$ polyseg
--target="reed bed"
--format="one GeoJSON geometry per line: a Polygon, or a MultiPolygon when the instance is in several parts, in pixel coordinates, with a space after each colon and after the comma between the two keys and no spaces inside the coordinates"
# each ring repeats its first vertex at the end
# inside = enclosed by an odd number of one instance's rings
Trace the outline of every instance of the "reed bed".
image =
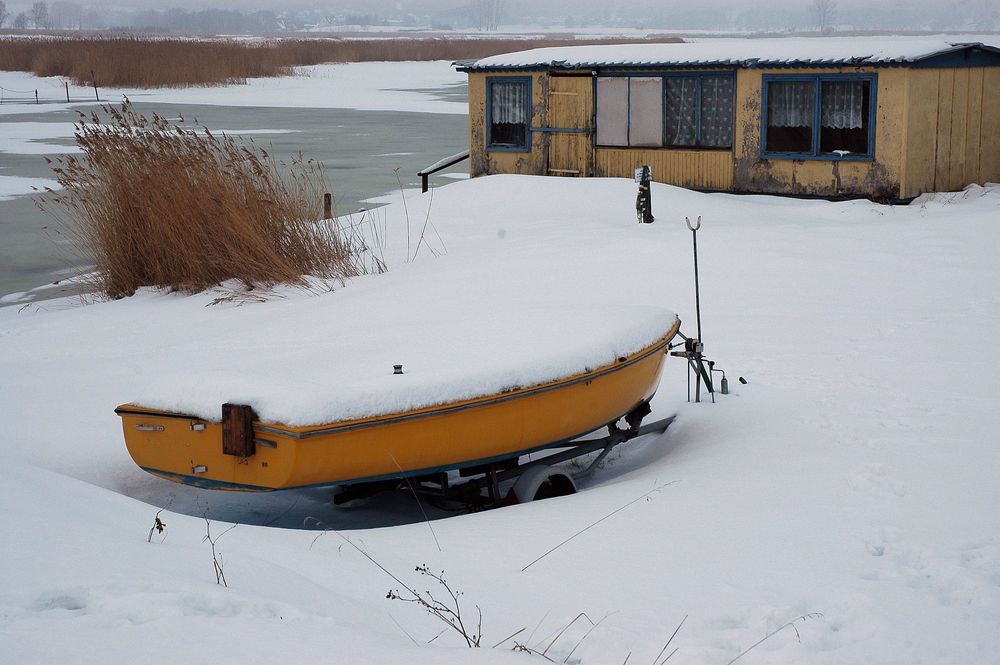
{"type": "Polygon", "coordinates": [[[84,154],[80,157],[68,156],[53,162],[62,191],[49,191],[39,199],[39,207],[65,221],[70,236],[96,267],[96,287],[112,298],[125,297],[146,285],[195,293],[229,280],[239,280],[246,289],[268,288],[281,283],[304,284],[307,276],[341,280],[364,272],[364,247],[355,236],[344,235],[333,222],[320,222],[325,181],[321,166],[302,157],[288,164],[280,163],[252,142],[176,126],[156,114],[149,119],[133,110],[127,100],[119,107],[104,107],[105,117],[93,112],[77,124],[76,139],[84,154]]]}
{"type": "MultiPolygon", "coordinates": [[[[293,67],[331,62],[438,60],[461,60],[532,48],[597,43],[609,44],[632,43],[637,40],[516,39],[475,39],[429,38],[272,40],[257,42],[242,42],[218,40],[148,39],[139,37],[91,38],[0,39],[0,70],[31,72],[39,76],[61,76],[70,78],[79,85],[150,88],[241,83],[249,78],[288,75],[293,67]]],[[[663,38],[655,41],[681,41],[674,38],[663,38]]]]}

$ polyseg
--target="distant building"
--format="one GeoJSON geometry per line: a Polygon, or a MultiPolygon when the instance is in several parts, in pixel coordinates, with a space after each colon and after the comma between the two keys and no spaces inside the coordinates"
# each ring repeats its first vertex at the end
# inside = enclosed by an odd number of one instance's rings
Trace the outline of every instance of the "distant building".
{"type": "Polygon", "coordinates": [[[894,37],[725,39],[685,43],[586,46],[538,49],[456,63],[469,77],[471,175],[510,173],[545,175],[631,177],[636,167],[651,164],[654,180],[695,189],[740,192],[906,199],[928,191],[958,190],[968,184],[1000,180],[1000,49],[979,43],[955,43],[942,38],[894,37]]]}

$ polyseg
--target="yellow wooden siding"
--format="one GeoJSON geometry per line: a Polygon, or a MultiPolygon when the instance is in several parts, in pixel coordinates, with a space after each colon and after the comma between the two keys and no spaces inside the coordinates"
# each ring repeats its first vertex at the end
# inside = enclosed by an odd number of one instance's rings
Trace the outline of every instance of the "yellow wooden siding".
{"type": "MultiPolygon", "coordinates": [[[[927,191],[959,189],[972,182],[1000,181],[1000,67],[943,69],[845,67],[836,69],[744,69],[737,72],[733,151],[680,150],[664,148],[592,148],[592,134],[561,134],[533,132],[531,152],[487,152],[486,147],[486,73],[469,73],[471,174],[502,173],[542,174],[546,173],[630,177],[637,166],[651,164],[655,180],[692,188],[828,196],[842,194],[880,198],[911,197],[927,191]],[[763,74],[876,73],[878,77],[874,161],[760,159],[761,87],[763,74]]],[[[533,73],[533,127],[591,127],[594,103],[591,78],[533,73]]]]}
{"type": "Polygon", "coordinates": [[[592,136],[594,101],[592,77],[588,76],[552,76],[549,83],[548,100],[548,127],[562,129],[584,129],[585,133],[552,132],[548,134],[548,157],[546,168],[549,175],[580,176],[592,176],[593,157],[592,136]]]}
{"type": "Polygon", "coordinates": [[[980,149],[980,166],[979,183],[988,182],[1000,182],[1000,67],[985,68],[982,87],[983,95],[981,102],[981,113],[982,123],[980,133],[981,140],[980,149]]]}
{"type": "MultiPolygon", "coordinates": [[[[531,151],[518,152],[510,151],[487,151],[486,146],[487,133],[486,118],[486,77],[501,76],[501,74],[470,73],[468,89],[469,102],[470,140],[470,176],[500,173],[529,174],[543,174],[546,138],[543,134],[531,133],[531,151]]],[[[545,126],[547,105],[548,76],[540,73],[524,73],[518,72],[507,75],[522,77],[530,76],[532,80],[532,114],[531,127],[545,126]]]]}
{"type": "Polygon", "coordinates": [[[1000,67],[982,68],[932,69],[908,70],[909,103],[907,107],[907,134],[905,153],[908,166],[901,196],[910,197],[926,192],[958,190],[972,183],[1000,180],[1000,67]]]}
{"type": "Polygon", "coordinates": [[[936,164],[937,127],[940,70],[932,69],[915,69],[908,72],[907,81],[906,134],[904,154],[906,165],[905,179],[901,184],[901,197],[905,198],[914,196],[934,189],[936,164]]]}
{"type": "Polygon", "coordinates": [[[632,178],[637,167],[649,164],[652,168],[652,174],[655,181],[696,189],[730,190],[732,186],[733,162],[732,150],[688,150],[621,148],[600,148],[596,149],[596,175],[611,177],[623,177],[632,178]]]}
{"type": "Polygon", "coordinates": [[[982,121],[983,83],[983,68],[968,69],[969,83],[969,91],[967,108],[966,135],[966,151],[964,181],[969,182],[979,182],[981,174],[981,151],[982,139],[981,135],[982,121]]]}
{"type": "Polygon", "coordinates": [[[748,69],[737,71],[736,137],[733,184],[735,191],[833,196],[842,194],[855,195],[860,194],[876,198],[894,198],[899,196],[902,166],[903,112],[906,79],[903,69],[845,68],[832,69],[748,69]],[[791,74],[874,73],[879,76],[876,95],[875,156],[874,161],[856,161],[811,159],[807,160],[760,158],[762,85],[764,74],[786,75],[791,74]]]}

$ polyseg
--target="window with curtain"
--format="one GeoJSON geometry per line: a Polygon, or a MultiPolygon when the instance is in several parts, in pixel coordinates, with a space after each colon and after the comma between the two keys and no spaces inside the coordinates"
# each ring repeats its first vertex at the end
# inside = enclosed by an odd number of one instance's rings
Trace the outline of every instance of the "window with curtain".
{"type": "Polygon", "coordinates": [[[867,157],[871,155],[871,101],[873,77],[817,77],[805,79],[783,80],[779,78],[765,80],[766,94],[764,153],[793,154],[807,156],[867,157]]]}
{"type": "Polygon", "coordinates": [[[531,78],[517,78],[515,79],[488,79],[488,147],[496,149],[528,150],[530,146],[529,126],[531,114],[531,78]]]}
{"type": "Polygon", "coordinates": [[[693,76],[597,77],[597,144],[604,146],[731,148],[733,140],[733,123],[735,103],[735,88],[733,75],[691,75],[693,76]]]}
{"type": "Polygon", "coordinates": [[[665,145],[677,147],[728,148],[732,147],[735,94],[734,78],[730,76],[699,76],[695,77],[671,77],[666,80],[665,145]]]}

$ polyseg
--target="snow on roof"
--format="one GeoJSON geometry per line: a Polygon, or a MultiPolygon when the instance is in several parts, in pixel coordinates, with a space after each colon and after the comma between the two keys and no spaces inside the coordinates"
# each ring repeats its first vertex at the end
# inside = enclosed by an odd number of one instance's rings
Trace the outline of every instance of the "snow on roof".
{"type": "Polygon", "coordinates": [[[980,42],[971,42],[958,36],[912,37],[898,36],[872,37],[811,37],[752,39],[742,38],[693,40],[682,43],[651,43],[616,45],[596,45],[543,48],[498,55],[460,64],[462,70],[613,67],[620,66],[749,66],[805,64],[883,64],[915,62],[933,56],[973,47],[977,47],[1000,53],[1000,49],[980,42]]]}

